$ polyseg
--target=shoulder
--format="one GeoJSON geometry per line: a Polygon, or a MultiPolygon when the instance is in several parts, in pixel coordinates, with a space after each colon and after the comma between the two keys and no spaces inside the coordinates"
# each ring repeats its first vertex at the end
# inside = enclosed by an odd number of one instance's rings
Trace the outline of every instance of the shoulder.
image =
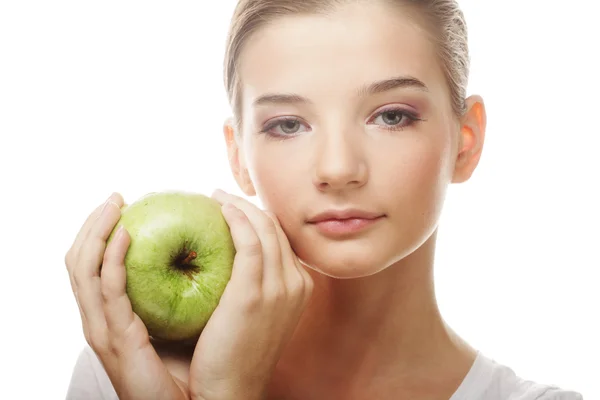
{"type": "Polygon", "coordinates": [[[512,369],[479,353],[472,367],[459,388],[450,400],[463,400],[477,398],[489,400],[584,400],[580,393],[550,384],[539,383],[518,377],[512,369]]]}
{"type": "Polygon", "coordinates": [[[74,366],[66,397],[67,400],[77,400],[81,399],[92,400],[118,400],[118,397],[107,374],[106,373],[102,364],[91,347],[87,344],[80,352],[74,366]]]}

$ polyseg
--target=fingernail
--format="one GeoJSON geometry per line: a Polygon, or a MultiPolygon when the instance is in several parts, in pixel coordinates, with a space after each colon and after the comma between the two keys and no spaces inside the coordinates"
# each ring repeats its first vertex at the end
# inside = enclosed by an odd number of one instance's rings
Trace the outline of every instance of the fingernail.
{"type": "Polygon", "coordinates": [[[223,191],[219,189],[215,189],[215,190],[212,195],[211,197],[220,196],[224,194],[224,192],[223,191]]]}
{"type": "Polygon", "coordinates": [[[118,228],[116,233],[115,236],[117,239],[121,239],[124,235],[124,233],[125,229],[123,225],[120,225],[118,228]]]}
{"type": "Polygon", "coordinates": [[[107,213],[111,204],[118,208],[118,205],[110,199],[106,201],[103,207],[101,214],[103,215],[107,213]]]}

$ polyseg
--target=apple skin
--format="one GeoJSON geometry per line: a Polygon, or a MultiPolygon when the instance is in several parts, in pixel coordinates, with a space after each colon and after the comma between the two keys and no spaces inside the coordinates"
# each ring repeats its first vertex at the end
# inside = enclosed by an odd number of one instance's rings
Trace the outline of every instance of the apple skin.
{"type": "Polygon", "coordinates": [[[149,193],[131,204],[123,207],[120,219],[109,238],[109,243],[119,226],[124,226],[131,237],[131,242],[125,257],[126,277],[126,291],[134,311],[145,324],[152,339],[189,342],[197,339],[214,311],[231,276],[233,263],[236,252],[229,228],[221,212],[221,205],[215,200],[201,194],[177,191],[149,193]]]}

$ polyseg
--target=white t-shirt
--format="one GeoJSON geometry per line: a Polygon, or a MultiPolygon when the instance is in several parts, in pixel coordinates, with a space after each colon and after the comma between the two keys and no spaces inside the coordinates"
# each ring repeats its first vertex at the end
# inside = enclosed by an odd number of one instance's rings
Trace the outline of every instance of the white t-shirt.
{"type": "MultiPolygon", "coordinates": [[[[479,352],[470,370],[457,390],[449,400],[583,400],[582,395],[574,391],[562,389],[556,386],[540,384],[517,377],[511,369],[498,363],[479,352]]],[[[118,397],[105,371],[95,353],[89,346],[85,346],[77,360],[68,389],[66,400],[118,400],[118,397]]]]}

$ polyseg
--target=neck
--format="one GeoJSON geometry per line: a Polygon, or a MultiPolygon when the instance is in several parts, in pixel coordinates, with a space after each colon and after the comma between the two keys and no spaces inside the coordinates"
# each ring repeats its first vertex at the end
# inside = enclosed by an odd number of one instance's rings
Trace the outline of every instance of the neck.
{"type": "Polygon", "coordinates": [[[442,368],[456,369],[457,358],[463,360],[462,370],[469,368],[474,358],[474,352],[452,332],[442,319],[436,301],[433,274],[433,263],[435,244],[435,233],[423,246],[396,264],[372,276],[355,279],[336,279],[311,271],[315,284],[313,296],[291,341],[281,359],[279,368],[292,374],[311,374],[313,383],[317,376],[331,382],[356,382],[382,376],[406,377],[407,381],[414,382],[417,376],[431,377],[442,368]]]}

